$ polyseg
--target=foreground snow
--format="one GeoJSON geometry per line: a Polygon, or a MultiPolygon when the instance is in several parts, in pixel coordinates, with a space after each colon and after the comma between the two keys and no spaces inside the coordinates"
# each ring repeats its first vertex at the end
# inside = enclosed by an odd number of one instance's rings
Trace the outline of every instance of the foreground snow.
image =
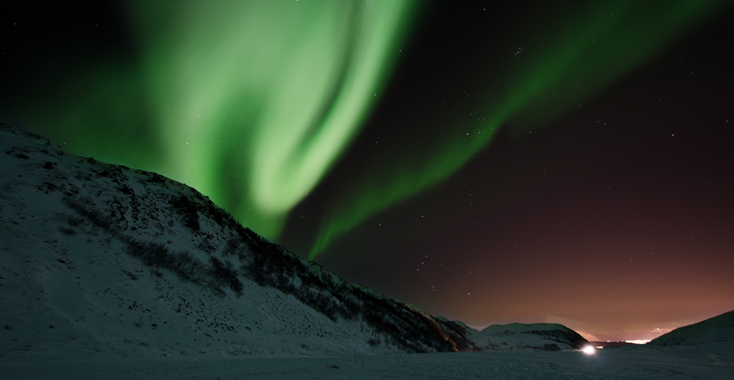
{"type": "Polygon", "coordinates": [[[734,379],[734,350],[731,342],[673,347],[632,346],[600,350],[594,355],[589,356],[577,351],[551,352],[501,352],[406,354],[346,357],[275,357],[187,358],[109,359],[53,361],[0,361],[0,372],[5,380],[43,378],[66,379],[220,379],[367,379],[390,378],[451,379],[647,379],[655,378],[676,379],[734,379]]]}

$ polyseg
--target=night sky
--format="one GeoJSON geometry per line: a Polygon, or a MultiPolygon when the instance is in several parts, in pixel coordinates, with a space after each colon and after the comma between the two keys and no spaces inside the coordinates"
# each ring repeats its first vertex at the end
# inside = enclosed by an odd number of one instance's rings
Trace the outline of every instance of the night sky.
{"type": "Polygon", "coordinates": [[[734,310],[734,98],[732,7],[725,1],[624,1],[580,7],[575,2],[530,2],[454,1],[432,2],[291,0],[279,2],[130,1],[126,2],[32,2],[0,6],[0,120],[41,133],[73,153],[161,173],[195,187],[255,231],[306,258],[317,261],[341,277],[474,327],[513,322],[559,322],[594,340],[650,339],[673,328],[734,310]]]}

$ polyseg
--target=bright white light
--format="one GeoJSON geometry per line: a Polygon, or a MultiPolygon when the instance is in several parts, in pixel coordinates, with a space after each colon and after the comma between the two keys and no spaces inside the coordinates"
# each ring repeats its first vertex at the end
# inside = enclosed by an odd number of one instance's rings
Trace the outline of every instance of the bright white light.
{"type": "Polygon", "coordinates": [[[596,350],[593,346],[589,345],[587,346],[586,346],[581,350],[584,354],[588,355],[592,355],[595,354],[596,350]]]}
{"type": "Polygon", "coordinates": [[[650,340],[627,340],[624,342],[628,343],[635,344],[646,344],[650,342],[650,340]]]}

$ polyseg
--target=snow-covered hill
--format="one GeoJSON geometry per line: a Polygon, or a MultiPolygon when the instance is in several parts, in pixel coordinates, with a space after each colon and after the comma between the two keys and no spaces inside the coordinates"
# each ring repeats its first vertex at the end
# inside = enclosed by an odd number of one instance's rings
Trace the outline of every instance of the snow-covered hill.
{"type": "Polygon", "coordinates": [[[491,325],[480,331],[473,330],[468,338],[473,342],[477,351],[519,351],[534,350],[555,351],[577,349],[589,344],[583,337],[574,331],[562,325],[545,323],[529,324],[512,323],[504,325],[491,325]]]}
{"type": "Polygon", "coordinates": [[[303,355],[343,355],[412,352],[531,349],[577,348],[583,343],[560,326],[508,327],[498,341],[497,334],[469,329],[461,323],[433,317],[424,310],[395,299],[384,297],[365,287],[344,282],[318,264],[304,260],[246,228],[194,189],[156,174],[67,154],[42,137],[0,123],[0,326],[0,359],[87,357],[239,355],[254,354],[303,355]]]}
{"type": "Polygon", "coordinates": [[[722,342],[729,342],[734,343],[734,310],[715,317],[690,325],[681,327],[659,337],[651,341],[649,344],[653,345],[668,346],[687,345],[722,342]]]}

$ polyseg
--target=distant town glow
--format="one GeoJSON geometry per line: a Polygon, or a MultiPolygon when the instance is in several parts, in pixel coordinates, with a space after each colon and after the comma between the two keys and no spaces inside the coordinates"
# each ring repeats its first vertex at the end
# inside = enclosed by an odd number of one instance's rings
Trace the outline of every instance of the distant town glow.
{"type": "Polygon", "coordinates": [[[641,345],[649,343],[652,340],[625,340],[625,343],[636,344],[641,344],[641,345]]]}

